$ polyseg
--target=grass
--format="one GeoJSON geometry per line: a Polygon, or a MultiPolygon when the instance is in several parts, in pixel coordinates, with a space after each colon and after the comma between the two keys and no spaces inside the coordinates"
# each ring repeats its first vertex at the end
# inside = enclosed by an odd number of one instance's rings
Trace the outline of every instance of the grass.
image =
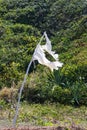
{"type": "MultiPolygon", "coordinates": [[[[76,108],[71,106],[56,104],[47,103],[45,104],[29,104],[25,102],[26,103],[22,103],[19,111],[19,116],[17,122],[17,124],[23,124],[21,125],[25,124],[37,126],[64,126],[69,127],[73,124],[77,126],[80,126],[84,128],[87,128],[87,107],[83,106],[76,108]]],[[[11,109],[5,107],[3,110],[0,110],[0,114],[1,120],[4,120],[4,124],[5,124],[5,120],[8,120],[8,118],[10,122],[12,121],[14,114],[15,111],[11,109]]],[[[0,120],[0,125],[2,124],[0,120]]]]}

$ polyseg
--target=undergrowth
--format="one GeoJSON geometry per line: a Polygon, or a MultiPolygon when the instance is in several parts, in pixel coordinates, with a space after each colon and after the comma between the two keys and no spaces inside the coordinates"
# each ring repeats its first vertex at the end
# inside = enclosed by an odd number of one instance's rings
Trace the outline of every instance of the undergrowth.
{"type": "MultiPolygon", "coordinates": [[[[22,125],[26,125],[43,126],[64,126],[68,128],[73,124],[77,126],[80,126],[84,128],[87,128],[87,108],[85,106],[77,107],[70,106],[64,105],[62,105],[58,103],[55,104],[55,103],[36,104],[29,104],[25,102],[23,102],[20,107],[19,114],[17,121],[17,125],[22,124],[22,125]]],[[[6,109],[6,105],[1,111],[0,109],[0,118],[1,118],[0,120],[9,120],[11,124],[12,123],[15,112],[15,109],[11,108],[10,109],[10,104],[6,109]]]]}

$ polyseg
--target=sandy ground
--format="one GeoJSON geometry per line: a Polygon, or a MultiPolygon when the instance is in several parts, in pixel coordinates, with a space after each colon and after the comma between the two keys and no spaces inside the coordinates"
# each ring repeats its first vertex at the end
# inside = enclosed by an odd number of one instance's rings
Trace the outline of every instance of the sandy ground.
{"type": "Polygon", "coordinates": [[[8,121],[10,120],[0,120],[0,130],[87,130],[87,129],[81,128],[77,126],[73,125],[71,127],[67,128],[61,126],[55,127],[51,126],[53,127],[47,126],[48,127],[44,126],[31,126],[27,124],[23,124],[23,123],[18,125],[16,128],[13,128],[11,122],[8,121]]]}
{"type": "Polygon", "coordinates": [[[39,127],[34,126],[32,127],[33,126],[29,127],[25,126],[27,127],[23,127],[11,128],[4,128],[0,129],[1,130],[85,130],[87,129],[82,129],[77,127],[73,127],[68,129],[63,127],[41,127],[37,126],[39,127]]]}
{"type": "Polygon", "coordinates": [[[87,129],[82,128],[74,126],[69,127],[71,128],[60,127],[62,126],[55,127],[51,126],[53,127],[47,126],[48,127],[44,126],[19,126],[14,128],[12,127],[7,127],[9,126],[5,127],[7,126],[2,126],[1,128],[0,126],[0,130],[87,130],[87,129]]]}

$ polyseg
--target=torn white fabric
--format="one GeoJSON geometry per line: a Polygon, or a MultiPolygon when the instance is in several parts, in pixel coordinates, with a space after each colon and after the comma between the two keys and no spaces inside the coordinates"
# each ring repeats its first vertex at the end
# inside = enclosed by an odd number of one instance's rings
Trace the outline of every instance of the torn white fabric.
{"type": "Polygon", "coordinates": [[[44,34],[46,40],[46,44],[41,46],[43,47],[42,48],[46,51],[56,60],[58,60],[58,54],[55,54],[55,51],[52,51],[52,47],[51,42],[48,37],[45,31],[44,34]]]}
{"type": "Polygon", "coordinates": [[[58,54],[54,54],[56,53],[53,51],[52,52],[52,47],[51,42],[48,37],[45,31],[44,35],[46,39],[46,43],[47,44],[43,45],[38,44],[34,52],[33,57],[33,61],[36,60],[41,64],[46,66],[50,68],[52,72],[55,68],[55,70],[58,70],[59,67],[62,67],[63,63],[59,62],[58,59],[58,54]],[[49,61],[46,57],[45,52],[46,51],[56,60],[53,62],[49,61]]]}
{"type": "Polygon", "coordinates": [[[41,64],[45,64],[44,65],[50,61],[45,57],[45,55],[44,50],[42,48],[40,44],[38,44],[33,55],[33,60],[39,60],[37,61],[41,64]]]}

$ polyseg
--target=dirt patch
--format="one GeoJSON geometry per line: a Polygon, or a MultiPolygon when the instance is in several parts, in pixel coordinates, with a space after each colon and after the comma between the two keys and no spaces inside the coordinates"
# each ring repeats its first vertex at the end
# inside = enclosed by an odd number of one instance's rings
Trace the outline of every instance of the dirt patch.
{"type": "MultiPolygon", "coordinates": [[[[60,127],[57,128],[57,127],[18,127],[18,128],[4,128],[4,129],[2,129],[2,130],[64,130],[64,128],[60,127]]],[[[0,130],[1,130],[1,129],[0,130]]]]}
{"type": "Polygon", "coordinates": [[[60,127],[35,127],[37,126],[33,127],[28,127],[26,126],[24,127],[11,128],[4,128],[0,129],[1,130],[87,130],[79,127],[75,127],[71,126],[71,128],[67,129],[69,128],[62,127],[58,126],[60,127]]]}

